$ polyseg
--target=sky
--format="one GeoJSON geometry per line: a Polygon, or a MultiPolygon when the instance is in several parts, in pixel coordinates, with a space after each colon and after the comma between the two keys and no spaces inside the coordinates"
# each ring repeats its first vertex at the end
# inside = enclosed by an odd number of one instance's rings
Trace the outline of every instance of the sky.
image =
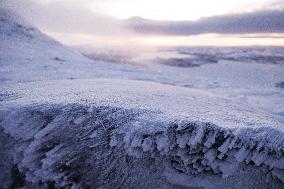
{"type": "Polygon", "coordinates": [[[118,18],[127,18],[135,16],[142,17],[147,19],[162,20],[194,20],[198,19],[202,17],[207,17],[215,15],[221,15],[231,13],[247,12],[270,7],[270,8],[274,7],[275,8],[281,4],[280,1],[262,0],[102,0],[100,1],[88,1],[90,9],[111,15],[118,18]]]}
{"type": "Polygon", "coordinates": [[[121,47],[127,45],[137,46],[142,45],[181,45],[198,46],[202,45],[227,46],[270,45],[284,45],[284,0],[173,0],[23,0],[1,0],[0,6],[11,9],[45,33],[68,45],[79,45],[112,46],[121,47]]]}

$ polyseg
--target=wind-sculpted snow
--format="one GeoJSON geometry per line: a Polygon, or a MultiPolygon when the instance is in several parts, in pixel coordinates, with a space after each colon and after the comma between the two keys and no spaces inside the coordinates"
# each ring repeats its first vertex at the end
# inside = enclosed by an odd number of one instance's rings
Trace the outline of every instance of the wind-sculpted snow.
{"type": "MultiPolygon", "coordinates": [[[[38,188],[59,188],[167,188],[190,187],[195,186],[209,188],[241,188],[250,188],[247,182],[253,183],[254,188],[283,188],[284,160],[283,156],[284,144],[283,125],[264,113],[257,113],[249,107],[197,90],[139,81],[109,80],[98,80],[85,80],[41,82],[7,85],[1,88],[1,93],[5,94],[1,103],[1,126],[7,139],[0,141],[10,147],[3,151],[10,163],[5,166],[17,173],[17,177],[11,176],[6,186],[17,185],[38,188]],[[190,183],[183,181],[195,177],[201,178],[205,177],[206,182],[190,183]],[[204,186],[207,181],[212,184],[204,186]],[[240,174],[248,174],[242,178],[240,174]]],[[[6,161],[2,158],[0,164],[6,161]]]]}
{"type": "MultiPolygon", "coordinates": [[[[186,121],[174,121],[167,124],[142,119],[148,112],[128,109],[108,107],[90,107],[77,104],[71,104],[66,106],[52,105],[24,107],[6,112],[5,119],[0,123],[7,134],[15,140],[13,148],[16,154],[9,154],[12,162],[10,169],[16,166],[22,177],[22,186],[31,187],[98,188],[132,188],[161,187],[176,188],[163,176],[169,174],[167,169],[172,169],[185,176],[192,175],[222,178],[228,177],[234,183],[240,183],[234,179],[242,172],[249,172],[255,168],[259,171],[257,174],[258,178],[251,177],[249,181],[254,183],[257,188],[283,188],[283,146],[277,146],[278,141],[283,143],[283,133],[278,130],[269,128],[251,129],[224,129],[210,123],[186,121]],[[274,147],[270,141],[272,135],[279,139],[274,147]],[[263,138],[246,138],[253,135],[263,135],[263,138]],[[156,128],[146,128],[150,125],[156,128]]],[[[12,178],[9,184],[11,185],[19,182],[20,178],[12,178]]],[[[245,183],[241,183],[238,187],[248,188],[245,183]]],[[[215,188],[213,184],[205,188],[215,188]]],[[[223,182],[222,187],[226,188],[226,182],[223,182]]],[[[177,184],[183,186],[183,182],[177,184]]]]}

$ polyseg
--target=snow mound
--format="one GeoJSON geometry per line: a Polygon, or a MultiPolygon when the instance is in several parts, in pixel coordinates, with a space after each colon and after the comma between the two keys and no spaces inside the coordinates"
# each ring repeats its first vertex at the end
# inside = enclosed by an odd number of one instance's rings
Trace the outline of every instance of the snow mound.
{"type": "Polygon", "coordinates": [[[113,80],[85,80],[38,82],[8,85],[1,88],[2,103],[0,124],[5,134],[13,138],[5,141],[13,148],[13,153],[8,151],[6,155],[10,160],[10,168],[16,170],[22,175],[20,179],[11,179],[9,184],[18,184],[17,180],[22,180],[22,186],[31,187],[45,187],[84,188],[93,187],[110,188],[114,187],[131,188],[165,188],[188,187],[227,188],[236,185],[243,188],[250,188],[253,184],[254,188],[282,188],[284,184],[283,176],[284,170],[284,136],[282,124],[276,121],[268,115],[261,112],[257,113],[247,106],[226,100],[202,91],[141,81],[113,80]],[[204,178],[204,182],[191,183],[184,181],[191,178],[204,178]],[[210,185],[201,185],[209,181],[210,185]]]}

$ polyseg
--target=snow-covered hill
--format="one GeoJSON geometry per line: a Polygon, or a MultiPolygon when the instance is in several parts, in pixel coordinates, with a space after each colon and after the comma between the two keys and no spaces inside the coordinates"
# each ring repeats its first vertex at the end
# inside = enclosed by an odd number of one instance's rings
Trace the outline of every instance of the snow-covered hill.
{"type": "Polygon", "coordinates": [[[82,56],[73,52],[54,40],[48,37],[16,15],[5,9],[0,9],[0,20],[1,28],[0,26],[1,39],[0,53],[1,69],[1,81],[22,80],[22,81],[29,80],[33,80],[33,78],[43,79],[52,76],[48,73],[54,73],[59,79],[61,74],[65,76],[60,77],[65,77],[67,70],[63,72],[63,68],[71,67],[74,66],[74,62],[84,60],[82,56]],[[16,69],[17,74],[14,73],[16,69]]]}
{"type": "MultiPolygon", "coordinates": [[[[259,83],[256,78],[262,78],[263,68],[254,72],[259,74],[246,82],[247,73],[240,71],[258,67],[249,65],[220,63],[190,70],[160,66],[150,69],[89,60],[48,37],[9,11],[0,10],[1,31],[0,62],[0,142],[1,146],[0,159],[0,188],[169,188],[284,188],[284,124],[270,110],[248,102],[243,95],[253,91],[264,83],[268,83],[265,90],[270,92],[272,83],[277,80],[273,77],[267,76],[259,83]],[[233,72],[231,68],[239,68],[240,72],[233,72]],[[210,86],[211,82],[218,82],[215,87],[210,86]],[[195,87],[185,86],[193,83],[195,87]]],[[[281,70],[270,66],[271,71],[277,70],[276,77],[281,74],[281,70]]],[[[281,97],[280,91],[277,99],[281,97]]]]}
{"type": "Polygon", "coordinates": [[[44,34],[21,18],[10,11],[5,9],[0,9],[0,80],[2,83],[19,82],[23,82],[43,80],[70,79],[83,78],[106,77],[112,76],[121,78],[126,76],[121,75],[121,70],[126,70],[126,73],[132,70],[132,67],[106,63],[99,61],[94,62],[88,59],[79,53],[63,45],[44,34]]]}

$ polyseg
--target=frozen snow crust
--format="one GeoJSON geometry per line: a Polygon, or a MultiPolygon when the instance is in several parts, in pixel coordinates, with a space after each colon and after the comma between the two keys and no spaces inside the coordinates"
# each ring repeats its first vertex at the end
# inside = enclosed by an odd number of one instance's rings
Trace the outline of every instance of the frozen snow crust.
{"type": "MultiPolygon", "coordinates": [[[[11,137],[7,142],[13,146],[13,153],[9,155],[10,160],[10,169],[16,169],[22,176],[22,185],[28,187],[98,188],[133,188],[175,188],[179,187],[232,188],[283,188],[284,184],[284,138],[282,125],[266,114],[258,113],[241,104],[236,104],[201,91],[141,81],[103,80],[90,80],[60,81],[41,82],[7,85],[1,88],[2,103],[1,114],[1,126],[5,134],[11,137]],[[178,106],[187,116],[174,116],[178,106]],[[231,107],[234,115],[223,114],[221,110],[230,112],[231,107]],[[180,99],[173,103],[173,98],[180,99]],[[199,177],[198,183],[193,181],[199,177]],[[215,104],[210,104],[211,99],[215,104]],[[207,104],[206,109],[202,104],[207,104]],[[204,118],[200,118],[201,113],[204,118]]],[[[18,183],[19,178],[12,178],[8,184],[18,183]]]]}

